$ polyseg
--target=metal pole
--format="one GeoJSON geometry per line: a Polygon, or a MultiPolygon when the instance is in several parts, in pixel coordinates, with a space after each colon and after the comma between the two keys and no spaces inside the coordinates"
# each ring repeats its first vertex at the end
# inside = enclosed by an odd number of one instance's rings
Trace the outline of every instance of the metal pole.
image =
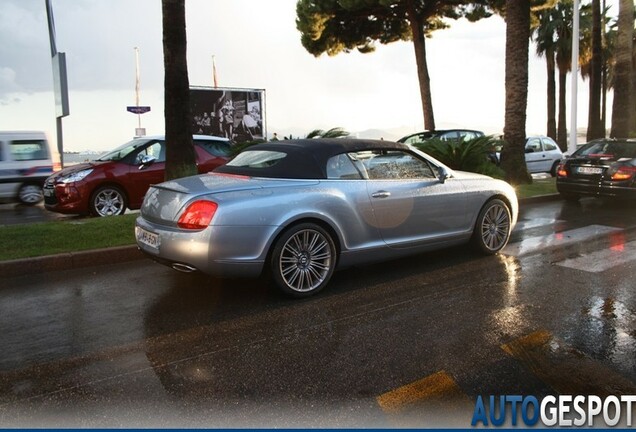
{"type": "MultiPolygon", "coordinates": [[[[137,46],[133,49],[135,50],[136,68],[136,82],[135,86],[136,98],[136,106],[139,107],[140,105],[140,79],[139,56],[139,50],[137,46]]],[[[141,129],[141,115],[142,114],[138,113],[138,128],[141,129]]]]}
{"type": "MultiPolygon", "coordinates": [[[[52,61],[54,57],[58,54],[56,44],[55,27],[54,23],[53,12],[50,0],[45,0],[45,5],[47,13],[48,26],[52,61]]],[[[62,117],[56,115],[56,131],[57,147],[60,159],[60,166],[64,169],[64,157],[63,140],[62,121],[62,117]]]]}
{"type": "Polygon", "coordinates": [[[577,100],[578,96],[577,91],[579,64],[578,66],[579,48],[579,0],[574,0],[573,5],[573,20],[572,43],[571,76],[571,115],[570,130],[568,146],[568,153],[571,154],[576,150],[577,144],[577,100]]]}

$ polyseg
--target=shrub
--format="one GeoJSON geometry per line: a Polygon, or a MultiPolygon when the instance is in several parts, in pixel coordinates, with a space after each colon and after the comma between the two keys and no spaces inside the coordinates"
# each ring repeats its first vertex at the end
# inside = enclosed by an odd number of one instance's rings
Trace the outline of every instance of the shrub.
{"type": "Polygon", "coordinates": [[[422,143],[418,143],[414,144],[415,147],[437,159],[441,162],[453,169],[463,171],[473,172],[482,174],[497,178],[503,178],[505,173],[490,159],[494,156],[495,146],[499,141],[491,136],[484,136],[464,141],[457,140],[445,141],[438,139],[432,139],[422,143]]]}

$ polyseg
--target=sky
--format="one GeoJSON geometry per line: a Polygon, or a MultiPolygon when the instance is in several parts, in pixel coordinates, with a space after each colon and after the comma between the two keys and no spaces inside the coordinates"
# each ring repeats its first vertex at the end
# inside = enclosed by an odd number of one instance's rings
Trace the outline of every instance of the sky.
{"type": "MultiPolygon", "coordinates": [[[[369,138],[367,130],[378,130],[376,138],[394,139],[424,129],[413,47],[409,41],[380,46],[371,54],[350,53],[316,58],[303,49],[295,23],[295,0],[186,0],[189,81],[191,86],[213,86],[212,55],[215,59],[219,86],[266,89],[266,132],[298,136],[317,128],[341,127],[369,138]]],[[[62,120],[65,151],[107,151],[131,139],[138,124],[138,116],[126,111],[127,106],[135,105],[135,47],[139,48],[140,105],[151,106],[151,112],[141,115],[141,124],[149,135],[164,132],[161,0],[51,0],[55,22],[57,50],[66,53],[68,76],[70,114],[62,120]]],[[[504,76],[505,24],[499,16],[477,22],[450,21],[451,28],[436,32],[427,42],[427,56],[431,79],[433,105],[437,128],[461,127],[482,130],[488,134],[502,133],[504,122],[504,76]]],[[[0,17],[0,130],[44,130],[55,148],[56,129],[52,71],[45,0],[2,0],[0,17]]],[[[537,57],[531,44],[529,94],[526,130],[528,134],[544,134],[546,121],[545,60],[537,57]]],[[[587,125],[588,84],[579,80],[578,128],[587,125]]]]}

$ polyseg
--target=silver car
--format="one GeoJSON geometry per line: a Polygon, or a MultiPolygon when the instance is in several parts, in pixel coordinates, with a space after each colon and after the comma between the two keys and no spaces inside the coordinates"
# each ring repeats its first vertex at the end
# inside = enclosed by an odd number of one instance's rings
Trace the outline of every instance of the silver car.
{"type": "Polygon", "coordinates": [[[324,288],[337,268],[379,261],[468,242],[484,253],[494,254],[506,245],[518,215],[518,203],[514,189],[507,183],[481,175],[454,171],[432,158],[404,144],[383,141],[344,139],[314,139],[260,144],[250,147],[225,165],[210,173],[162,183],[151,187],[145,197],[136,226],[136,237],[139,248],[153,259],[181,271],[199,271],[221,277],[256,277],[267,270],[282,292],[298,297],[310,296],[324,288]]]}

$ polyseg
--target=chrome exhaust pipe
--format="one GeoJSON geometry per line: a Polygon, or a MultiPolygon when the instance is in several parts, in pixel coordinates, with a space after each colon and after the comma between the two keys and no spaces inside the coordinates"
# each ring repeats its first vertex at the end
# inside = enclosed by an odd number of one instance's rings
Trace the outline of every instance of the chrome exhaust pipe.
{"type": "Polygon", "coordinates": [[[189,266],[185,264],[177,263],[173,263],[172,266],[173,269],[179,271],[179,272],[190,273],[197,271],[197,269],[191,266],[189,266]]]}

